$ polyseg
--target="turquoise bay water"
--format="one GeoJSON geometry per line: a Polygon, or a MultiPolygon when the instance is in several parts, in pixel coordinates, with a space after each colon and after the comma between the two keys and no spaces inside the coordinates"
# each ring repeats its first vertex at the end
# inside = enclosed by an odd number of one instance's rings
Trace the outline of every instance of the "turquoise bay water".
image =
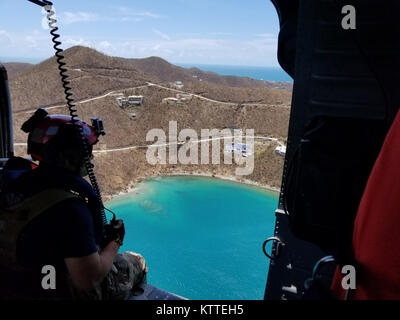
{"type": "Polygon", "coordinates": [[[293,80],[282,68],[274,67],[267,67],[245,66],[235,66],[219,65],[197,64],[181,64],[177,63],[176,65],[186,68],[190,68],[195,67],[203,71],[209,71],[214,72],[221,75],[227,76],[231,75],[236,76],[248,77],[260,80],[272,81],[289,82],[293,82],[293,80]]]}
{"type": "Polygon", "coordinates": [[[278,194],[246,185],[209,178],[197,177],[174,176],[143,181],[134,192],[113,200],[107,206],[125,221],[126,233],[124,244],[120,251],[133,251],[141,253],[145,258],[149,268],[148,283],[160,288],[191,299],[219,300],[224,299],[263,299],[269,262],[262,252],[262,244],[265,239],[273,234],[275,219],[274,212],[278,203],[278,194]]]}

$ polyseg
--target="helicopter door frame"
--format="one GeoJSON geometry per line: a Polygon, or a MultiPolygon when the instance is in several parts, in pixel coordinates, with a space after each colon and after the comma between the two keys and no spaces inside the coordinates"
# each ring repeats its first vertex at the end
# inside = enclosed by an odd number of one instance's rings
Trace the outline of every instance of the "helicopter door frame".
{"type": "Polygon", "coordinates": [[[4,164],[7,160],[14,155],[13,138],[13,127],[12,110],[7,71],[3,64],[0,63],[0,171],[4,164]]]}

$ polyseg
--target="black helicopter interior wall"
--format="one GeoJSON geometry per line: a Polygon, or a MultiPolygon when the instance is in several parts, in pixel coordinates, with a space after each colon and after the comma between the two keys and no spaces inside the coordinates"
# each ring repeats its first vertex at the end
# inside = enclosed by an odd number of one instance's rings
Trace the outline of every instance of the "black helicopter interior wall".
{"type": "MultiPolygon", "coordinates": [[[[400,82],[400,34],[400,1],[358,0],[272,0],[278,12],[281,30],[279,37],[278,59],[283,69],[294,78],[294,85],[287,146],[279,207],[276,213],[276,223],[274,235],[280,241],[273,241],[272,256],[264,298],[269,299],[301,299],[304,292],[304,281],[311,276],[314,265],[320,258],[346,246],[351,246],[351,229],[356,209],[371,168],[380,148],[385,135],[400,105],[400,91],[397,87],[400,82]],[[356,10],[356,29],[346,30],[342,27],[342,7],[351,4],[356,10]],[[306,139],[312,139],[326,154],[314,154],[305,147],[303,156],[299,158],[299,147],[306,139]],[[315,134],[311,129],[321,129],[315,134]]],[[[335,265],[329,267],[322,272],[321,278],[328,288],[335,265]]]]}

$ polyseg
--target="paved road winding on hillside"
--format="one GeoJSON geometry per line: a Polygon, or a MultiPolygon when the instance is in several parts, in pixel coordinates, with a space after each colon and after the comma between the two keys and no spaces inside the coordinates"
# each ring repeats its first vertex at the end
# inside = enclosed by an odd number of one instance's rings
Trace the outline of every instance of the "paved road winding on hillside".
{"type": "MultiPolygon", "coordinates": [[[[190,93],[183,91],[170,88],[161,85],[148,82],[147,84],[135,87],[128,88],[117,90],[111,91],[103,95],[98,96],[91,98],[74,102],[77,104],[82,104],[101,99],[114,95],[119,95],[121,91],[127,90],[138,89],[154,86],[162,89],[171,91],[177,93],[190,94],[194,97],[207,101],[220,104],[235,106],[238,104],[236,103],[223,102],[204,97],[200,95],[190,93]]],[[[176,144],[184,144],[180,142],[171,142],[171,143],[152,145],[132,145],[118,148],[114,148],[101,150],[94,150],[93,153],[104,153],[122,151],[152,147],[170,146],[176,144]]],[[[284,143],[273,137],[259,136],[247,136],[245,137],[257,140],[269,141],[276,142],[279,146],[284,147],[284,143]]],[[[212,141],[224,139],[233,139],[235,136],[221,136],[208,139],[203,139],[191,141],[193,143],[200,143],[204,141],[212,141]]],[[[34,109],[30,110],[26,110],[18,112],[15,112],[15,114],[22,114],[20,113],[29,114],[34,112],[38,109],[34,109]]],[[[66,105],[58,105],[56,106],[46,107],[46,110],[49,110],[59,108],[66,108],[66,105]]],[[[18,142],[13,144],[16,146],[25,146],[28,144],[18,142]]],[[[242,104],[245,105],[254,105],[252,104],[242,104]]],[[[256,104],[259,105],[264,105],[262,104],[256,104]]]]}
{"type": "MultiPolygon", "coordinates": [[[[171,88],[161,85],[148,82],[147,84],[135,87],[124,88],[122,89],[111,91],[105,94],[91,98],[86,99],[77,101],[75,101],[75,104],[82,104],[96,100],[102,99],[119,93],[122,91],[128,90],[139,89],[147,87],[151,87],[151,86],[174,92],[174,93],[189,94],[195,97],[209,102],[221,104],[225,105],[236,106],[238,105],[238,103],[226,102],[216,100],[205,97],[204,96],[171,88]]],[[[65,108],[68,106],[64,104],[63,105],[49,106],[45,106],[46,110],[50,110],[60,108],[65,108]]],[[[34,112],[38,109],[29,109],[31,110],[26,110],[15,112],[13,114],[29,114],[34,112]]],[[[267,104],[255,103],[243,103],[242,106],[251,106],[255,105],[264,106],[271,106],[267,104]]],[[[280,108],[289,108],[291,107],[285,106],[280,106],[280,108]]]]}

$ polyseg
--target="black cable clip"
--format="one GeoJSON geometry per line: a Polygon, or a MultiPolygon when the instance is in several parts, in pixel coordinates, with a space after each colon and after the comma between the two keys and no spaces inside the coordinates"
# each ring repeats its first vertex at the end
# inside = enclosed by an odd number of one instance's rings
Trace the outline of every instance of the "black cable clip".
{"type": "Polygon", "coordinates": [[[44,7],[48,5],[51,5],[52,7],[53,3],[52,2],[44,0],[43,1],[39,0],[27,0],[33,3],[42,7],[44,7]]]}
{"type": "Polygon", "coordinates": [[[96,132],[97,136],[104,135],[106,134],[104,128],[103,120],[100,118],[91,118],[91,122],[96,132]]]}

